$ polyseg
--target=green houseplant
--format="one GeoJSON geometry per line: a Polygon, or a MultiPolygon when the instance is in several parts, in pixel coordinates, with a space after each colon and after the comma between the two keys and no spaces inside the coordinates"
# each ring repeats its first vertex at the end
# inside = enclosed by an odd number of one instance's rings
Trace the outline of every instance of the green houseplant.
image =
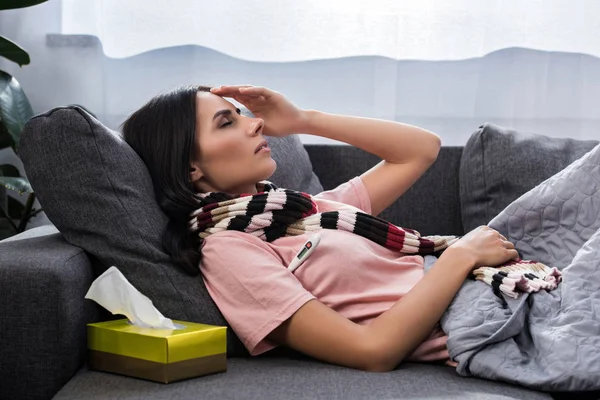
{"type": "MultiPolygon", "coordinates": [[[[41,211],[33,209],[35,195],[27,179],[20,176],[18,168],[9,164],[0,164],[0,240],[7,237],[25,230],[27,222],[35,215],[41,211]],[[27,194],[27,200],[24,206],[17,200],[7,195],[7,189],[16,191],[20,194],[27,194]]],[[[17,154],[21,132],[25,124],[33,115],[33,110],[25,94],[17,80],[5,71],[0,70],[0,150],[10,147],[17,154]]],[[[30,58],[28,53],[18,45],[10,40],[0,35],[0,56],[16,63],[21,67],[30,63],[30,58]]],[[[46,2],[48,0],[3,0],[0,4],[0,10],[23,8],[46,2]]]]}

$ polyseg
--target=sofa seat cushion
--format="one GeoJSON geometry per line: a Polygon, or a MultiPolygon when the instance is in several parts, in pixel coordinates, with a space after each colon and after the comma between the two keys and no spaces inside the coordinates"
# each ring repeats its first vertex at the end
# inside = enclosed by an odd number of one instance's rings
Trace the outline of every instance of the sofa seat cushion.
{"type": "Polygon", "coordinates": [[[369,373],[305,359],[307,358],[229,358],[227,372],[174,383],[167,385],[83,369],[57,394],[54,400],[78,400],[84,398],[88,400],[110,399],[131,400],[174,399],[182,400],[213,399],[311,399],[343,400],[362,399],[458,399],[462,400],[477,399],[552,399],[549,395],[497,382],[461,377],[450,367],[419,364],[407,364],[391,373],[369,373]]]}

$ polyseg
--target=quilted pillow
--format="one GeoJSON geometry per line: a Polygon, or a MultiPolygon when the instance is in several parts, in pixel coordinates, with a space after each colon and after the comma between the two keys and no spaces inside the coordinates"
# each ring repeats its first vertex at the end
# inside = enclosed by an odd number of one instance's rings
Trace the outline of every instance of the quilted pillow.
{"type": "Polygon", "coordinates": [[[459,172],[462,221],[466,233],[481,225],[486,225],[507,206],[520,196],[551,176],[562,170],[589,151],[600,142],[592,140],[581,140],[562,138],[552,138],[544,135],[520,132],[488,123],[481,126],[470,138],[464,148],[459,172]]]}
{"type": "MultiPolygon", "coordinates": [[[[174,265],[162,248],[161,237],[167,223],[167,218],[157,204],[148,170],[136,152],[121,138],[120,134],[109,129],[78,106],[56,108],[33,118],[25,126],[19,151],[27,175],[48,217],[69,243],[84,249],[94,262],[96,276],[115,265],[137,289],[151,299],[156,307],[169,318],[226,326],[226,322],[209,295],[200,276],[189,276],[174,265]]],[[[312,170],[310,165],[290,164],[283,161],[289,159],[303,162],[296,145],[282,141],[272,152],[279,158],[278,166],[282,183],[310,192],[319,191],[320,182],[309,179],[298,181],[297,169],[312,170]]],[[[232,331],[228,329],[228,355],[233,356],[247,355],[246,349],[232,331]]]]}

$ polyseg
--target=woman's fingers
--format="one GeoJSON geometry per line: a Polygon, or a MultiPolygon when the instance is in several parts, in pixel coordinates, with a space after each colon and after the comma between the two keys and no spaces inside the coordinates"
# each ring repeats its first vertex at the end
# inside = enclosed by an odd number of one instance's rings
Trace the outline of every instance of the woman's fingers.
{"type": "Polygon", "coordinates": [[[506,241],[507,239],[506,237],[497,231],[494,230],[498,235],[501,239],[506,241]]]}
{"type": "Polygon", "coordinates": [[[499,232],[497,230],[486,225],[483,225],[484,228],[488,230],[490,230],[498,235],[501,239],[506,241],[507,240],[506,237],[499,232]]]}
{"type": "Polygon", "coordinates": [[[251,87],[246,87],[240,88],[240,93],[242,93],[245,95],[249,95],[262,96],[266,98],[270,97],[273,94],[270,90],[263,87],[257,86],[249,86],[251,87]]]}
{"type": "Polygon", "coordinates": [[[220,92],[225,91],[237,91],[242,88],[252,87],[250,86],[252,85],[231,85],[229,86],[223,86],[215,87],[211,88],[211,92],[220,91],[220,92]]]}
{"type": "Polygon", "coordinates": [[[435,339],[446,336],[442,329],[438,326],[440,325],[436,325],[426,340],[430,340],[435,339]]]}
{"type": "Polygon", "coordinates": [[[507,250],[513,260],[518,260],[521,258],[520,257],[516,249],[515,250],[515,245],[511,242],[507,240],[503,240],[505,241],[503,242],[504,246],[507,250]]]}
{"type": "Polygon", "coordinates": [[[420,356],[420,361],[436,361],[449,359],[449,353],[446,347],[445,349],[434,351],[429,352],[420,356]]]}
{"type": "Polygon", "coordinates": [[[424,341],[411,355],[410,359],[420,361],[436,361],[445,359],[449,358],[446,344],[447,342],[447,336],[444,336],[424,341]]]}
{"type": "Polygon", "coordinates": [[[498,236],[503,240],[503,243],[504,247],[510,250],[514,250],[514,251],[516,254],[515,245],[511,242],[503,235],[499,233],[498,232],[498,236]]]}
{"type": "Polygon", "coordinates": [[[265,103],[266,99],[262,96],[256,96],[254,97],[242,95],[233,95],[232,98],[238,102],[246,106],[259,106],[265,103]]]}
{"type": "Polygon", "coordinates": [[[215,87],[211,88],[211,93],[227,94],[238,93],[246,95],[263,95],[269,90],[263,87],[248,85],[234,85],[230,86],[225,86],[215,87]]]}
{"type": "Polygon", "coordinates": [[[266,101],[266,99],[264,96],[260,95],[252,96],[248,96],[244,94],[245,95],[241,95],[235,96],[242,100],[255,102],[257,103],[266,101]]]}
{"type": "Polygon", "coordinates": [[[211,89],[211,93],[216,94],[220,96],[227,97],[233,97],[234,95],[238,94],[250,97],[261,97],[265,99],[269,98],[273,95],[272,91],[266,88],[258,86],[246,85],[238,85],[234,86],[224,86],[216,87],[211,89]]]}
{"type": "Polygon", "coordinates": [[[220,86],[222,87],[212,88],[210,92],[213,94],[223,97],[229,97],[233,98],[234,96],[239,95],[241,94],[240,89],[243,87],[227,86],[220,86]]]}
{"type": "Polygon", "coordinates": [[[444,360],[449,358],[449,353],[447,348],[445,344],[439,348],[438,346],[426,349],[418,354],[418,361],[437,361],[444,360]]]}

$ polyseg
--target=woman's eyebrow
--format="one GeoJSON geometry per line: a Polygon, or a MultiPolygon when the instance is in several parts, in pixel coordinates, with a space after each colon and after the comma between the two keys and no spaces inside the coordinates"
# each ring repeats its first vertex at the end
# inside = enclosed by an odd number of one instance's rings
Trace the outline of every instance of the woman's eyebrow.
{"type": "Polygon", "coordinates": [[[218,111],[214,114],[214,115],[212,119],[213,121],[218,117],[221,115],[231,115],[232,113],[233,112],[229,109],[223,109],[218,111]]]}
{"type": "MultiPolygon", "coordinates": [[[[225,115],[230,116],[232,113],[233,112],[229,109],[224,109],[217,111],[214,115],[212,120],[214,121],[215,119],[221,115],[225,115]]],[[[239,114],[241,113],[241,110],[238,108],[237,107],[235,111],[239,114]]]]}

